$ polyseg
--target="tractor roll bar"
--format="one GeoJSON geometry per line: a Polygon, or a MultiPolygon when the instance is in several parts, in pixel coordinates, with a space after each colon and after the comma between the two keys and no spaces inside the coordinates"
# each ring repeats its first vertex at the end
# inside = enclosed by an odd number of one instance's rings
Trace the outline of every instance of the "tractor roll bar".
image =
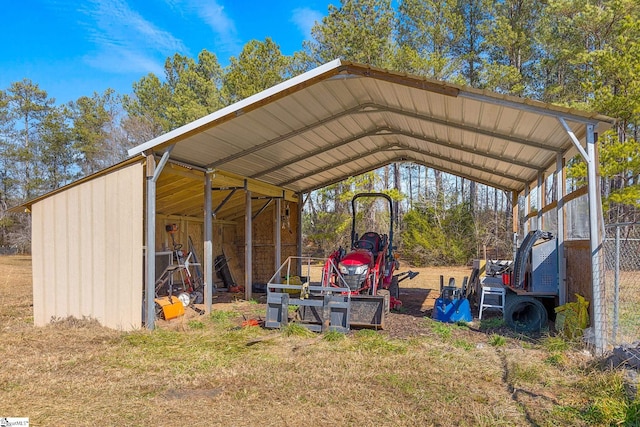
{"type": "Polygon", "coordinates": [[[389,239],[388,251],[387,255],[390,259],[392,256],[394,217],[393,201],[391,197],[387,194],[383,193],[371,192],[367,192],[365,193],[359,193],[355,195],[352,199],[352,218],[351,239],[352,245],[354,240],[355,235],[356,217],[356,205],[355,203],[358,198],[383,198],[387,200],[389,204],[390,226],[388,235],[389,239]]]}

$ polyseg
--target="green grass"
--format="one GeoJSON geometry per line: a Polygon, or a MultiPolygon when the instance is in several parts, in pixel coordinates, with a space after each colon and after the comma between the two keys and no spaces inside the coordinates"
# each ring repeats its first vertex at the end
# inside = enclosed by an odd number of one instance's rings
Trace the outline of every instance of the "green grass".
{"type": "Polygon", "coordinates": [[[430,321],[431,330],[438,336],[443,340],[447,340],[451,338],[452,334],[452,330],[451,326],[445,323],[434,321],[430,321]]]}
{"type": "Polygon", "coordinates": [[[506,325],[504,319],[495,317],[493,318],[482,319],[480,323],[479,329],[484,331],[489,330],[498,329],[506,325]]]}
{"type": "Polygon", "coordinates": [[[592,368],[585,372],[586,376],[579,381],[577,385],[586,394],[591,397],[590,402],[582,412],[582,419],[592,425],[609,425],[640,426],[640,396],[632,400],[627,397],[622,375],[619,371],[605,372],[592,368]]]}
{"type": "Polygon", "coordinates": [[[299,307],[300,306],[294,305],[288,305],[288,313],[291,314],[295,314],[299,307]]]}
{"type": "Polygon", "coordinates": [[[203,322],[195,320],[190,320],[188,323],[188,327],[191,329],[203,329],[205,328],[205,324],[203,322]]]}
{"type": "Polygon", "coordinates": [[[322,339],[325,341],[330,342],[334,342],[341,341],[345,339],[345,334],[337,331],[328,331],[323,334],[322,339]]]}
{"type": "Polygon", "coordinates": [[[309,338],[317,335],[315,333],[299,323],[291,322],[284,326],[281,330],[282,335],[286,337],[296,336],[299,337],[305,337],[309,338]]]}
{"type": "Polygon", "coordinates": [[[354,339],[351,343],[351,349],[373,353],[379,355],[394,353],[402,354],[406,353],[408,346],[406,342],[390,339],[374,330],[366,329],[357,331],[354,335],[354,339]]]}
{"type": "Polygon", "coordinates": [[[561,366],[564,364],[565,358],[563,354],[559,353],[554,353],[552,354],[551,354],[546,358],[544,360],[545,363],[552,366],[561,366]]]}
{"type": "Polygon", "coordinates": [[[474,348],[474,344],[473,344],[466,340],[462,339],[458,339],[454,340],[453,345],[458,348],[460,348],[467,351],[471,350],[474,348]]]}
{"type": "Polygon", "coordinates": [[[542,339],[542,347],[547,351],[552,353],[557,352],[565,352],[569,350],[571,346],[569,342],[560,336],[547,336],[542,339]]]}
{"type": "Polygon", "coordinates": [[[640,303],[627,303],[621,305],[620,309],[619,326],[617,333],[618,337],[624,337],[626,336],[630,339],[634,338],[638,336],[637,331],[640,330],[640,316],[637,314],[640,313],[640,303]]]}
{"type": "Polygon", "coordinates": [[[532,366],[522,364],[517,361],[513,365],[509,371],[508,380],[510,384],[517,386],[529,385],[539,383],[545,376],[544,371],[545,371],[544,367],[533,364],[532,366]]]}
{"type": "Polygon", "coordinates": [[[209,317],[212,322],[219,324],[224,324],[229,323],[233,319],[240,316],[237,313],[229,311],[215,310],[211,312],[209,317]]]}
{"type": "Polygon", "coordinates": [[[500,347],[505,345],[506,343],[506,338],[503,336],[496,334],[492,334],[489,338],[489,344],[494,347],[500,347]]]}

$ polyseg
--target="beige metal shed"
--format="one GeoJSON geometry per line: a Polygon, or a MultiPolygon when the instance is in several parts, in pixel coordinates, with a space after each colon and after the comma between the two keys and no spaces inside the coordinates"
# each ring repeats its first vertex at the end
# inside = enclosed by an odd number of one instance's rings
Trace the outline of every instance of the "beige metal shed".
{"type": "MultiPolygon", "coordinates": [[[[530,220],[539,220],[544,213],[556,212],[558,228],[564,230],[564,204],[567,200],[563,176],[564,161],[579,153],[587,161],[589,174],[590,240],[593,291],[596,296],[601,292],[597,256],[600,239],[598,217],[601,208],[596,182],[596,134],[611,126],[614,120],[601,115],[455,85],[339,60],[335,60],[129,150],[130,157],[145,162],[144,245],[148,250],[145,287],[153,289],[159,215],[201,218],[203,230],[204,275],[210,304],[213,275],[214,219],[219,221],[224,214],[244,222],[243,250],[246,288],[250,294],[253,267],[252,219],[261,205],[253,195],[263,195],[274,201],[275,211],[280,214],[284,202],[291,203],[300,218],[304,193],[393,162],[410,161],[511,192],[515,201],[520,195],[538,200],[538,212],[525,214],[530,220]],[[559,192],[557,200],[545,207],[541,192],[546,178],[555,173],[559,192]]],[[[280,260],[282,239],[277,225],[274,229],[274,264],[280,260]]],[[[301,252],[300,229],[297,225],[297,253],[301,252]]],[[[152,310],[148,310],[147,325],[153,326],[152,310]]],[[[44,251],[37,256],[51,258],[52,253],[44,251]]],[[[561,256],[565,240],[559,235],[561,256]]],[[[272,221],[277,222],[282,215],[275,214],[272,221]]],[[[602,313],[595,312],[596,323],[602,313]]],[[[139,292],[135,304],[141,304],[139,292]]],[[[135,237],[133,245],[142,243],[135,237]]]]}

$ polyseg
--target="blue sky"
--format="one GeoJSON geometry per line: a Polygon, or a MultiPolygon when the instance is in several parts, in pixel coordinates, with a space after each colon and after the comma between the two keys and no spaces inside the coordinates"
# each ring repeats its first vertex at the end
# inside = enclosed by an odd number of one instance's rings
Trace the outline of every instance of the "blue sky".
{"type": "Polygon", "coordinates": [[[281,0],[271,1],[193,0],[1,0],[2,22],[0,26],[0,89],[5,90],[13,82],[28,78],[35,82],[60,104],[112,88],[121,94],[130,93],[132,84],[150,71],[162,77],[164,60],[176,52],[195,58],[203,48],[215,53],[223,66],[227,65],[229,56],[237,56],[246,42],[252,39],[263,40],[270,36],[286,55],[301,49],[303,39],[310,37],[311,25],[326,14],[330,0],[281,0]]]}

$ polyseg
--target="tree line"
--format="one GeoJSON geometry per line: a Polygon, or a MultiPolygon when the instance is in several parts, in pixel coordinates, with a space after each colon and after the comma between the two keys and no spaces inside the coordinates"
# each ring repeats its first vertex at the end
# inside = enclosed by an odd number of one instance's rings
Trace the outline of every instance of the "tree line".
{"type": "MultiPolygon", "coordinates": [[[[164,75],[148,74],[132,84],[131,94],[121,95],[109,89],[60,106],[38,84],[27,79],[12,84],[0,92],[0,246],[29,247],[29,217],[5,213],[7,208],[52,190],[123,159],[130,148],[333,59],[338,58],[503,93],[602,113],[620,119],[615,129],[599,137],[603,200],[608,222],[637,220],[640,201],[640,146],[638,139],[640,119],[640,4],[635,0],[401,0],[394,6],[390,0],[341,0],[338,6],[330,5],[324,18],[313,26],[310,37],[293,55],[283,55],[277,42],[269,38],[249,41],[238,55],[230,58],[229,65],[222,68],[215,53],[204,50],[194,59],[177,53],[165,60],[164,75]]],[[[511,195],[422,166],[408,163],[395,164],[312,193],[305,205],[304,232],[308,250],[327,252],[336,244],[335,234],[348,224],[348,196],[358,191],[386,190],[399,202],[401,250],[416,264],[460,263],[479,255],[482,248],[509,252],[511,195]]],[[[586,169],[579,159],[570,160],[569,177],[578,184],[585,179],[586,169]]],[[[372,226],[385,218],[375,203],[365,213],[372,226]]]]}

